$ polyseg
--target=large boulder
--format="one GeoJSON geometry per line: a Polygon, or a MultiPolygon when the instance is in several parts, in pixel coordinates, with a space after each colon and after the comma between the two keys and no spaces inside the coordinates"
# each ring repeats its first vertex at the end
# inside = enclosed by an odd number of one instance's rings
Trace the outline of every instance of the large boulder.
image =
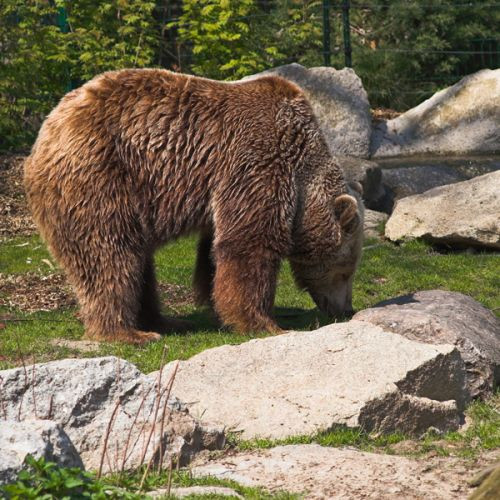
{"type": "Polygon", "coordinates": [[[371,116],[367,93],[364,89],[361,80],[351,68],[345,68],[340,70],[330,67],[317,67],[308,69],[298,64],[294,63],[271,69],[245,79],[249,79],[271,74],[279,75],[299,85],[304,91],[311,104],[332,153],[368,158],[371,133],[371,116]]]}
{"type": "Polygon", "coordinates": [[[191,416],[180,401],[168,397],[168,391],[164,390],[167,379],[158,380],[143,374],[131,363],[114,357],[89,359],[69,359],[20,368],[1,371],[0,378],[2,382],[1,409],[7,419],[20,419],[43,418],[52,420],[60,424],[79,453],[86,468],[97,469],[101,466],[102,451],[106,442],[109,449],[102,467],[106,471],[134,468],[150,460],[157,461],[162,454],[166,461],[169,456],[180,456],[185,462],[201,449],[222,447],[224,441],[222,429],[204,426],[191,416]]]}
{"type": "Polygon", "coordinates": [[[409,458],[385,454],[361,452],[353,449],[342,449],[310,445],[299,445],[279,446],[271,449],[251,451],[218,458],[210,462],[192,468],[191,472],[196,477],[213,477],[226,480],[233,480],[247,486],[261,487],[274,492],[286,490],[307,499],[331,499],[354,500],[365,498],[391,500],[416,500],[427,498],[446,500],[466,498],[468,487],[465,473],[460,474],[448,467],[430,466],[428,460],[413,460],[409,458]]]}
{"type": "Polygon", "coordinates": [[[55,422],[47,420],[26,420],[21,422],[14,420],[0,420],[0,485],[15,481],[19,472],[25,467],[25,458],[30,455],[37,459],[43,458],[48,461],[54,462],[63,467],[83,467],[82,461],[71,441],[61,426],[55,422]]]}
{"type": "Polygon", "coordinates": [[[495,386],[500,383],[500,321],[494,314],[472,298],[459,293],[439,290],[422,291],[381,302],[371,308],[360,311],[355,315],[354,319],[371,323],[415,341],[433,344],[454,344],[460,352],[466,366],[466,380],[469,391],[473,397],[486,397],[491,395],[495,386]]]}
{"type": "Polygon", "coordinates": [[[393,212],[386,225],[385,232],[386,237],[394,241],[410,238],[423,238],[432,242],[451,245],[470,246],[481,246],[493,248],[500,248],[500,196],[498,195],[500,183],[500,170],[492,173],[484,175],[462,182],[435,188],[420,194],[401,199],[397,202],[393,212]]]}
{"type": "Polygon", "coordinates": [[[371,157],[384,157],[419,154],[455,154],[496,152],[500,151],[500,69],[494,70],[485,69],[464,78],[454,85],[438,92],[433,96],[419,105],[394,119],[378,124],[373,132],[371,144],[371,157]]]}
{"type": "MultiPolygon", "coordinates": [[[[328,429],[337,424],[383,432],[399,431],[419,434],[431,426],[440,429],[457,429],[462,419],[462,411],[468,396],[464,383],[465,369],[458,351],[452,346],[433,346],[414,342],[364,322],[352,322],[333,324],[311,332],[292,332],[264,339],[255,339],[240,345],[227,345],[207,350],[186,361],[181,361],[172,394],[189,404],[190,414],[240,433],[245,440],[259,437],[275,439],[314,433],[328,429]]],[[[172,365],[164,367],[166,376],[172,371],[172,365]]]]}

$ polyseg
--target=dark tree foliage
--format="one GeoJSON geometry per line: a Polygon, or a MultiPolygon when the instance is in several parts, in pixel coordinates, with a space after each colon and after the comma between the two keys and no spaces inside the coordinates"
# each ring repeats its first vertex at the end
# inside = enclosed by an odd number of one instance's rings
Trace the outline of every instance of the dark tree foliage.
{"type": "MultiPolygon", "coordinates": [[[[298,62],[307,66],[323,65],[323,0],[115,0],[3,0],[0,4],[0,150],[24,147],[31,143],[43,118],[65,92],[105,70],[132,67],[156,66],[218,79],[235,79],[283,64],[298,62]]],[[[363,81],[372,105],[405,109],[416,104],[436,91],[453,83],[465,75],[486,67],[498,68],[500,59],[500,41],[498,35],[500,20],[500,0],[412,0],[408,1],[360,0],[351,2],[350,25],[353,67],[363,81]]],[[[332,65],[342,69],[344,62],[342,35],[341,1],[332,1],[330,7],[332,65]]]]}

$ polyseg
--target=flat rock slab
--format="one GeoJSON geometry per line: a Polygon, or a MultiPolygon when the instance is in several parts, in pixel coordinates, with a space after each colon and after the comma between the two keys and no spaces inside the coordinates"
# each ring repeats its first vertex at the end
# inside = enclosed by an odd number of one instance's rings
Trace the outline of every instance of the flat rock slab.
{"type": "Polygon", "coordinates": [[[247,486],[259,486],[272,491],[281,490],[302,494],[307,499],[348,499],[357,500],[361,498],[392,500],[420,500],[424,498],[455,499],[465,499],[467,494],[466,474],[434,472],[427,463],[396,456],[361,452],[356,450],[322,447],[315,444],[281,446],[270,449],[238,454],[220,459],[193,468],[192,472],[195,477],[213,476],[222,479],[230,479],[247,486]]]}
{"type": "Polygon", "coordinates": [[[500,198],[499,194],[500,178],[500,170],[462,182],[435,188],[420,194],[400,199],[387,223],[385,230],[386,237],[393,241],[415,238],[422,238],[432,242],[453,245],[460,245],[481,246],[500,249],[500,198]]]}
{"type": "Polygon", "coordinates": [[[185,487],[171,488],[169,495],[167,489],[160,489],[147,492],[147,496],[153,498],[164,498],[168,499],[175,498],[182,498],[197,495],[197,496],[204,495],[210,495],[210,498],[230,497],[235,498],[242,499],[244,498],[234,490],[228,487],[206,486],[193,486],[189,487],[185,487]]]}
{"type": "Polygon", "coordinates": [[[374,129],[371,144],[372,157],[388,157],[421,154],[454,154],[498,152],[500,148],[500,69],[493,70],[485,69],[464,78],[454,85],[438,92],[424,102],[394,119],[381,123],[374,129]]]}
{"type": "Polygon", "coordinates": [[[292,63],[265,71],[244,79],[250,79],[270,74],[278,75],[295,83],[302,88],[312,107],[332,154],[342,154],[365,158],[369,158],[370,139],[372,130],[370,107],[367,94],[361,80],[351,68],[344,68],[340,70],[330,67],[317,67],[308,69],[296,63],[292,63]]]}
{"type": "MultiPolygon", "coordinates": [[[[242,434],[243,439],[276,438],[316,433],[338,424],[386,432],[397,430],[410,433],[421,433],[431,426],[441,429],[456,429],[462,419],[462,410],[468,397],[464,383],[465,369],[459,353],[453,346],[435,346],[414,342],[364,322],[353,321],[346,323],[333,324],[312,332],[293,332],[269,338],[252,340],[241,345],[212,348],[180,363],[172,394],[187,404],[191,415],[242,434]]],[[[173,367],[168,365],[164,368],[166,378],[173,367]]]]}
{"type": "Polygon", "coordinates": [[[28,420],[20,422],[12,420],[0,420],[0,485],[14,482],[18,474],[25,466],[24,462],[27,456],[31,455],[37,459],[43,458],[48,461],[54,462],[63,467],[84,467],[81,458],[67,435],[61,426],[55,422],[46,420],[28,420]]]}
{"type": "Polygon", "coordinates": [[[418,292],[378,303],[374,307],[358,312],[353,319],[369,322],[385,329],[404,336],[409,339],[432,344],[453,344],[458,348],[465,362],[467,372],[466,377],[467,386],[472,397],[487,397],[492,394],[495,385],[500,384],[500,321],[492,312],[470,297],[459,293],[437,290],[418,292]]]}
{"type": "Polygon", "coordinates": [[[103,471],[113,471],[138,467],[142,463],[155,462],[161,454],[166,461],[169,456],[180,456],[183,461],[189,460],[193,454],[202,449],[219,448],[225,443],[222,429],[200,425],[188,412],[185,406],[179,401],[168,397],[166,386],[167,379],[158,380],[141,373],[133,364],[115,357],[88,359],[68,359],[8,370],[0,371],[1,390],[0,395],[0,408],[5,418],[12,420],[23,420],[35,418],[49,419],[60,424],[79,453],[86,468],[97,469],[101,466],[102,451],[107,438],[105,459],[103,463],[103,471]]]}

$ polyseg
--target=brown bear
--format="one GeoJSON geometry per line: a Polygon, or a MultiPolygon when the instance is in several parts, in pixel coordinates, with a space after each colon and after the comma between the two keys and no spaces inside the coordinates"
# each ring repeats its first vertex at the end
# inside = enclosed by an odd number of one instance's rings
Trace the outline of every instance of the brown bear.
{"type": "Polygon", "coordinates": [[[228,83],[152,69],[106,72],[66,95],[46,119],[25,165],[25,186],[33,216],[54,257],[61,264],[78,297],[87,338],[141,343],[160,338],[158,332],[180,325],[161,316],[154,275],[153,254],[159,246],[193,230],[201,233],[194,279],[198,302],[211,302],[223,323],[242,331],[280,331],[271,315],[280,260],[289,257],[299,286],[305,287],[322,310],[333,315],[351,308],[351,282],[360,254],[362,216],[356,198],[349,193],[340,169],[332,159],[306,98],[297,86],[275,75],[248,81],[228,83]]]}

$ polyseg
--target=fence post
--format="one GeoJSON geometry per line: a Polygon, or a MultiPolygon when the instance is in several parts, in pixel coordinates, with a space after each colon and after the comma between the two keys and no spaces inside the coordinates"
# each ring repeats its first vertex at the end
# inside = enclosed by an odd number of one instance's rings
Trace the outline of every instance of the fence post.
{"type": "Polygon", "coordinates": [[[330,10],[330,0],[323,0],[323,48],[324,66],[331,66],[331,61],[330,38],[330,20],[329,16],[330,10]]]}
{"type": "Polygon", "coordinates": [[[342,7],[343,33],[344,46],[345,60],[345,67],[352,67],[352,50],[351,46],[350,35],[349,14],[350,4],[349,0],[343,0],[342,7]]]}

